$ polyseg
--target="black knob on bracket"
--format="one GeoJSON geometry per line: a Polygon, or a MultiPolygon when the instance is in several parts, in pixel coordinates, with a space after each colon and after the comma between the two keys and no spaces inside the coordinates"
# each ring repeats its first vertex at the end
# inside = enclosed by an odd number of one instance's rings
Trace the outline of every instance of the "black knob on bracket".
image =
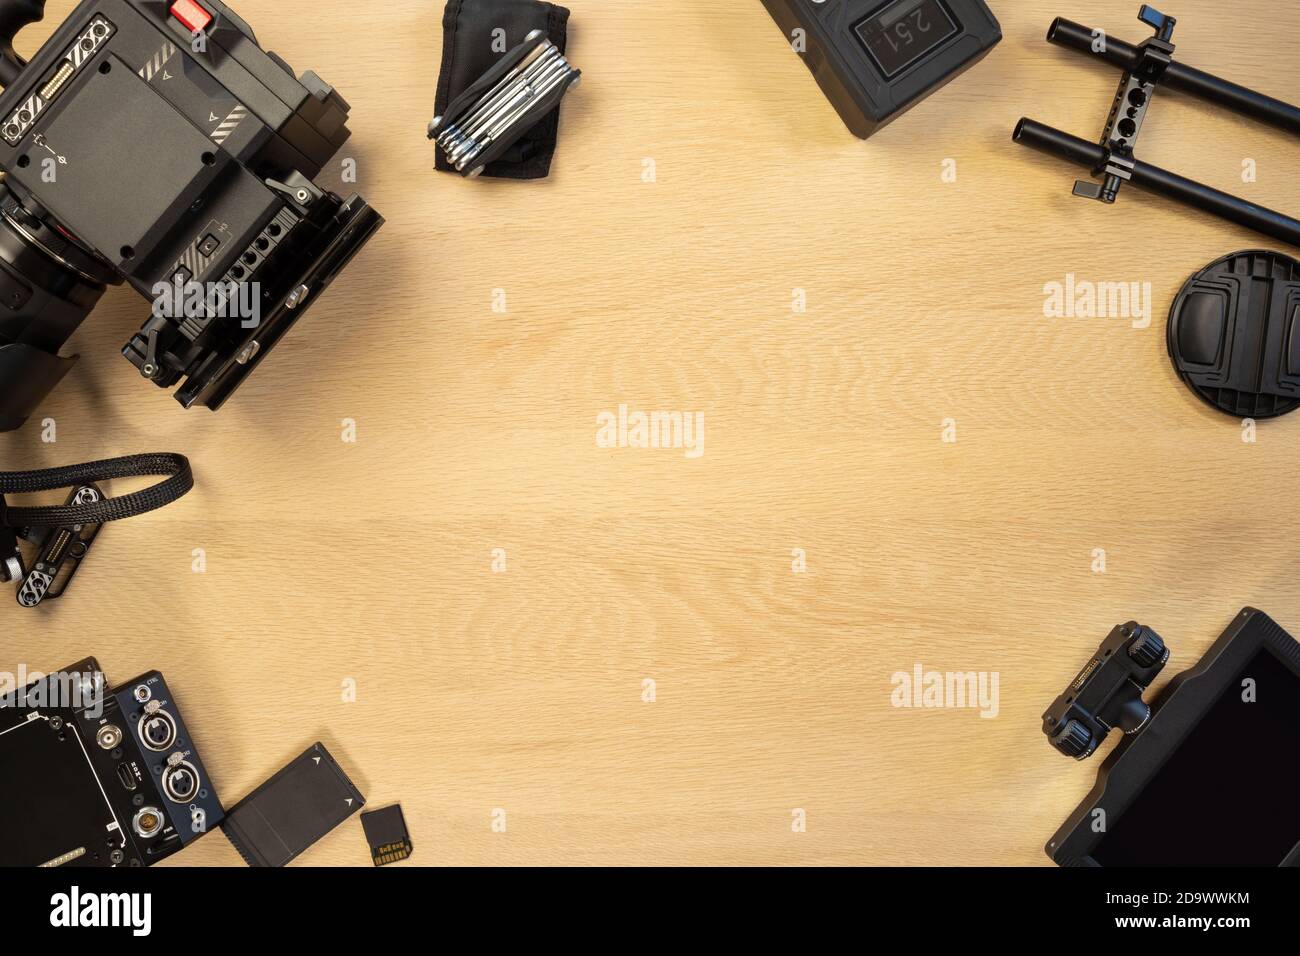
{"type": "Polygon", "coordinates": [[[1148,668],[1163,660],[1166,654],[1166,649],[1162,639],[1150,628],[1139,626],[1139,632],[1138,636],[1129,649],[1129,655],[1140,667],[1148,668]]]}
{"type": "Polygon", "coordinates": [[[1079,758],[1091,752],[1092,736],[1090,732],[1083,724],[1076,720],[1071,720],[1051,742],[1061,752],[1070,757],[1079,758]]]}

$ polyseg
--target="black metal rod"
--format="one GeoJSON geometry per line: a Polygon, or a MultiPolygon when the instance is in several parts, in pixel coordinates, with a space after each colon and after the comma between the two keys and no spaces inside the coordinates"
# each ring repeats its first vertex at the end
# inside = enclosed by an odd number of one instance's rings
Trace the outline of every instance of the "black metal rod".
{"type": "MultiPolygon", "coordinates": [[[[1291,133],[1300,135],[1300,108],[1186,65],[1175,60],[1164,75],[1161,85],[1193,96],[1243,115],[1251,117],[1291,133]]],[[[1095,49],[1098,40],[1093,29],[1063,18],[1058,18],[1052,24],[1047,36],[1048,42],[1084,53],[1126,71],[1136,68],[1139,55],[1136,46],[1106,35],[1103,53],[1095,49]]]]}
{"type": "Polygon", "coordinates": [[[1100,145],[1030,119],[1024,118],[1018,124],[1013,135],[1014,141],[1092,170],[1104,166],[1108,159],[1108,151],[1100,145]]]}
{"type": "MultiPolygon", "coordinates": [[[[1135,160],[1131,185],[1157,193],[1194,208],[1209,212],[1278,240],[1300,247],[1300,220],[1258,205],[1152,165],[1135,160]]],[[[1022,119],[1017,126],[1013,137],[1016,142],[1095,171],[1107,162],[1107,151],[1099,145],[1029,119],[1022,119]]]]}

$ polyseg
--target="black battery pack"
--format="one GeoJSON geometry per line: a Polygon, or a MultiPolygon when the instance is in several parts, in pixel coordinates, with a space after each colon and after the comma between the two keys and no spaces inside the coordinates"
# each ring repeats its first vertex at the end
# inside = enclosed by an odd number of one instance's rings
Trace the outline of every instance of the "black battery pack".
{"type": "Polygon", "coordinates": [[[228,811],[221,829],[251,867],[278,867],[286,865],[318,841],[364,805],[365,799],[321,743],[316,743],[228,811]]]}
{"type": "Polygon", "coordinates": [[[765,0],[765,6],[782,29],[793,49],[798,52],[849,129],[864,140],[981,60],[1002,38],[1001,26],[983,0],[765,0]]]}

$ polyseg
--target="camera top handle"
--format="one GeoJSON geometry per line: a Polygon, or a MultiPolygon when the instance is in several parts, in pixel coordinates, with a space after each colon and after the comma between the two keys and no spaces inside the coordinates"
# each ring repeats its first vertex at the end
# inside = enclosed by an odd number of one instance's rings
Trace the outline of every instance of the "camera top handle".
{"type": "Polygon", "coordinates": [[[7,87],[18,78],[26,62],[14,49],[14,38],[24,27],[42,20],[45,13],[45,0],[0,0],[0,86],[7,87]]]}

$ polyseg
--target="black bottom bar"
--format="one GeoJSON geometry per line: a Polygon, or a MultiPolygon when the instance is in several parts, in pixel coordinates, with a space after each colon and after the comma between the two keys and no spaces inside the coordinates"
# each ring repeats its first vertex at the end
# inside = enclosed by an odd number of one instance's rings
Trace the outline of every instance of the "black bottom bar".
{"type": "MultiPolygon", "coordinates": [[[[1286,871],[1033,869],[914,869],[840,873],[726,871],[722,876],[744,889],[760,913],[776,913],[815,879],[817,896],[810,926],[798,907],[780,918],[717,922],[717,905],[707,890],[719,880],[719,872],[548,872],[542,877],[549,889],[537,893],[535,872],[487,870],[433,873],[402,864],[384,869],[317,870],[308,866],[277,869],[195,871],[177,868],[124,871],[48,870],[14,873],[6,886],[5,915],[12,935],[34,940],[44,931],[66,947],[70,920],[72,887],[77,886],[79,924],[88,894],[150,893],[150,938],[135,940],[142,954],[194,937],[247,949],[251,925],[263,947],[285,945],[299,953],[374,951],[377,943],[417,926],[435,896],[450,929],[479,926],[484,896],[510,887],[511,917],[492,933],[506,944],[536,942],[538,926],[554,919],[555,893],[580,894],[586,912],[601,914],[598,921],[576,920],[573,939],[606,942],[611,926],[634,925],[645,917],[644,887],[658,885],[664,913],[656,919],[670,934],[714,925],[720,943],[749,935],[766,943],[783,930],[804,949],[830,949],[847,934],[863,940],[880,929],[904,934],[924,951],[971,949],[1015,941],[1041,951],[1060,938],[1075,944],[1118,936],[1121,945],[1148,946],[1151,939],[1179,943],[1193,934],[1224,953],[1249,945],[1249,930],[1266,930],[1274,940],[1294,928],[1294,877],[1286,871]]],[[[96,930],[95,951],[107,948],[101,943],[133,939],[129,927],[96,930]]],[[[443,863],[436,840],[416,851],[443,863]]],[[[141,913],[129,900],[117,903],[116,913],[141,913]]],[[[496,863],[512,859],[506,851],[496,851],[496,863]]],[[[653,852],[638,863],[654,865],[653,852]]]]}

